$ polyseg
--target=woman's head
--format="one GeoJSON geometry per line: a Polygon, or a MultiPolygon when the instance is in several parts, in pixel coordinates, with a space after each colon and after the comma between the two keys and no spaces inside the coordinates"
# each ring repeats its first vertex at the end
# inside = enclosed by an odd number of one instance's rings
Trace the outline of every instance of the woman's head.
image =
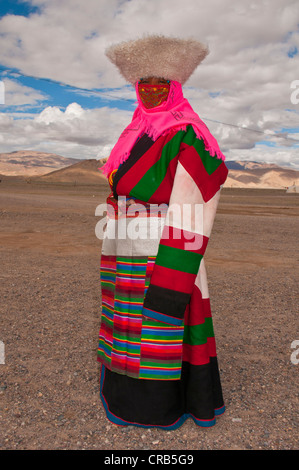
{"type": "Polygon", "coordinates": [[[141,84],[148,84],[152,85],[165,84],[169,84],[170,82],[170,80],[167,80],[161,77],[157,77],[151,76],[152,77],[140,78],[140,79],[138,83],[141,84]]]}
{"type": "Polygon", "coordinates": [[[141,78],[138,82],[138,91],[139,97],[143,105],[147,109],[151,109],[161,105],[168,97],[170,86],[170,80],[165,79],[161,77],[152,77],[141,78]]]}

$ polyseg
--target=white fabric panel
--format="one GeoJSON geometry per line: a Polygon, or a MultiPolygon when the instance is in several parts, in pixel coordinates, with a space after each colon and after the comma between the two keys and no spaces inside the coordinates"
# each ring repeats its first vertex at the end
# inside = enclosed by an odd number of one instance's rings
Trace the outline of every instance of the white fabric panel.
{"type": "Polygon", "coordinates": [[[133,256],[156,256],[157,254],[162,231],[165,221],[165,217],[136,217],[134,218],[125,218],[117,220],[113,219],[108,219],[105,235],[103,242],[102,251],[104,255],[133,256]]]}
{"type": "Polygon", "coordinates": [[[210,237],[211,232],[220,196],[221,188],[217,192],[206,204],[198,187],[190,175],[185,169],[179,161],[178,163],[173,188],[169,204],[169,207],[166,220],[167,225],[171,225],[177,228],[186,230],[210,237]]]}
{"type": "Polygon", "coordinates": [[[208,282],[207,277],[206,269],[204,261],[204,258],[202,258],[199,269],[198,273],[195,280],[195,285],[200,289],[202,296],[202,298],[209,298],[208,282]]]}

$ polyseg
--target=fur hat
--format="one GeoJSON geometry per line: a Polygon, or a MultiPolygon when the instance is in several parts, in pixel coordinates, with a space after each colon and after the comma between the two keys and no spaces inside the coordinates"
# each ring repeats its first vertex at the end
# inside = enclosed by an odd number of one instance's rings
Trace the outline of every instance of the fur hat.
{"type": "Polygon", "coordinates": [[[183,39],[166,37],[159,35],[151,35],[139,39],[119,43],[111,46],[105,51],[106,55],[113,64],[117,66],[122,76],[129,82],[134,85],[141,78],[145,78],[154,76],[176,81],[183,84],[187,81],[196,68],[209,53],[208,47],[196,40],[192,39],[183,39]]]}

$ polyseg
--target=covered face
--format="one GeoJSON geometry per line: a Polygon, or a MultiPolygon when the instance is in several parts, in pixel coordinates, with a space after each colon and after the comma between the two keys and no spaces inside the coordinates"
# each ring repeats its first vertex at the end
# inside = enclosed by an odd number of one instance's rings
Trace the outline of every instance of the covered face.
{"type": "Polygon", "coordinates": [[[140,99],[145,108],[148,109],[154,108],[160,105],[167,100],[169,92],[170,86],[170,81],[160,77],[150,77],[146,78],[141,78],[138,82],[138,91],[140,99]]]}

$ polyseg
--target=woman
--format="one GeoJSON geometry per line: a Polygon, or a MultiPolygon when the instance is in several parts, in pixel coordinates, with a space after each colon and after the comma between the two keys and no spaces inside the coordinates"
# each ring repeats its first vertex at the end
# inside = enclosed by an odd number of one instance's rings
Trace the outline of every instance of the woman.
{"type": "Polygon", "coordinates": [[[154,426],[169,430],[177,428],[190,416],[198,426],[212,426],[225,409],[221,389],[204,259],[204,255],[212,228],[221,190],[228,173],[223,156],[214,138],[183,96],[182,86],[209,51],[199,41],[150,36],[138,40],[125,42],[109,48],[106,53],[129,83],[135,86],[138,102],[132,121],[121,135],[102,170],[107,177],[111,188],[111,193],[107,200],[108,214],[106,236],[103,242],[101,262],[102,313],[99,337],[98,360],[102,363],[101,376],[101,398],[109,420],[118,425],[154,426]]]}

